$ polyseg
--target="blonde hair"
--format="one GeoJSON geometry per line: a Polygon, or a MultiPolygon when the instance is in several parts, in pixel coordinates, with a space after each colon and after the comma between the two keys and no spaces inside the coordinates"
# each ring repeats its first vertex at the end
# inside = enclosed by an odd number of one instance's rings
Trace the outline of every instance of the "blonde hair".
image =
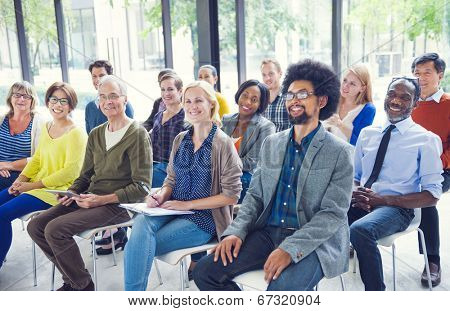
{"type": "MultiPolygon", "coordinates": [[[[355,101],[357,105],[359,105],[364,104],[368,102],[372,102],[372,87],[370,75],[368,68],[364,65],[363,64],[360,64],[350,67],[346,73],[346,75],[350,72],[351,72],[357,76],[357,77],[365,88],[365,89],[358,94],[355,101]]],[[[342,94],[340,97],[340,102],[344,101],[343,100],[342,94]]]]}
{"type": "Polygon", "coordinates": [[[31,102],[30,110],[30,114],[33,116],[35,108],[39,101],[38,102],[38,97],[36,92],[34,88],[30,83],[26,81],[21,81],[23,82],[15,82],[11,87],[9,91],[6,99],[6,103],[9,108],[7,115],[11,118],[14,114],[14,109],[11,100],[13,93],[23,90],[26,94],[32,97],[31,102]]]}
{"type": "Polygon", "coordinates": [[[183,91],[182,98],[182,104],[184,108],[185,102],[185,94],[189,89],[194,88],[198,88],[202,89],[205,95],[205,97],[212,106],[210,116],[211,120],[219,127],[222,125],[219,114],[219,104],[215,94],[217,94],[216,93],[212,85],[207,82],[203,81],[195,81],[187,85],[183,91]]]}

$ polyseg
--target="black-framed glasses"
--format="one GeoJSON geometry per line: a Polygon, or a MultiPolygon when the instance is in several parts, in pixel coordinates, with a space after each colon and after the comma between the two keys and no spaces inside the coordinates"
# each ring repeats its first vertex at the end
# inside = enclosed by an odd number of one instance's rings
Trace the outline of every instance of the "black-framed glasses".
{"type": "Polygon", "coordinates": [[[20,99],[18,98],[23,98],[24,100],[28,100],[32,99],[32,96],[27,94],[15,93],[14,93],[11,95],[15,98],[20,99]]]}
{"type": "Polygon", "coordinates": [[[402,77],[393,77],[391,83],[392,83],[398,80],[405,80],[418,83],[419,82],[419,78],[417,77],[408,77],[404,76],[402,77]]]}
{"type": "Polygon", "coordinates": [[[115,101],[121,97],[126,95],[120,95],[113,93],[107,95],[103,94],[98,95],[98,99],[103,102],[108,100],[113,101],[115,101]]]}
{"type": "Polygon", "coordinates": [[[49,102],[52,104],[55,104],[59,102],[62,106],[65,106],[69,104],[69,100],[66,98],[58,98],[54,96],[50,96],[49,98],[49,102]]]}
{"type": "Polygon", "coordinates": [[[392,84],[396,81],[401,80],[405,80],[410,82],[414,85],[415,89],[414,99],[415,101],[420,97],[421,87],[420,89],[419,78],[417,77],[408,77],[405,76],[401,77],[393,77],[391,82],[388,87],[388,90],[392,84]]]}
{"type": "Polygon", "coordinates": [[[303,89],[298,92],[295,93],[291,92],[287,92],[285,95],[285,99],[289,101],[294,99],[295,98],[300,99],[298,100],[303,100],[309,97],[310,96],[314,95],[314,93],[313,91],[309,92],[307,90],[303,89]]]}

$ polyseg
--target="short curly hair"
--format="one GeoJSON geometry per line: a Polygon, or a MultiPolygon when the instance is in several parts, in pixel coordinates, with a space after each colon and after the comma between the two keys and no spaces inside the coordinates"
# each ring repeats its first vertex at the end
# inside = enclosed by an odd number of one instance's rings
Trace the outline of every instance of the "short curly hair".
{"type": "Polygon", "coordinates": [[[289,66],[284,79],[282,87],[282,93],[286,94],[289,87],[294,81],[301,80],[310,81],[314,88],[314,95],[319,96],[328,96],[327,104],[320,110],[319,119],[322,120],[326,120],[336,112],[339,103],[340,89],[340,82],[334,70],[329,66],[323,63],[310,59],[305,59],[289,66]]]}

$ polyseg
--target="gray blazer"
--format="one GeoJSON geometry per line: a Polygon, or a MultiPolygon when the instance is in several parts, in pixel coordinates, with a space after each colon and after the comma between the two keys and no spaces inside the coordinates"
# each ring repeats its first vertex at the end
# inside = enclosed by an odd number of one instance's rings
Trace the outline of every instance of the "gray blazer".
{"type": "MultiPolygon", "coordinates": [[[[276,132],[275,125],[270,121],[259,114],[254,114],[249,124],[241,142],[238,152],[243,164],[243,170],[252,174],[256,168],[262,144],[266,137],[276,132]]],[[[231,136],[238,122],[239,113],[236,113],[223,116],[222,123],[223,124],[222,129],[228,136],[231,136]]]]}
{"type": "MultiPolygon", "coordinates": [[[[289,253],[293,262],[297,263],[314,251],[318,257],[325,276],[331,278],[340,275],[348,270],[349,253],[349,230],[347,218],[347,213],[351,198],[353,178],[353,148],[349,144],[329,133],[321,126],[311,142],[302,164],[298,178],[297,191],[298,195],[296,199],[297,213],[300,229],[281,243],[279,247],[289,253]]],[[[262,146],[260,160],[254,174],[249,188],[236,218],[222,235],[235,235],[244,240],[248,233],[264,227],[267,223],[279,179],[287,145],[290,138],[290,130],[286,130],[267,137],[262,146]]]]}

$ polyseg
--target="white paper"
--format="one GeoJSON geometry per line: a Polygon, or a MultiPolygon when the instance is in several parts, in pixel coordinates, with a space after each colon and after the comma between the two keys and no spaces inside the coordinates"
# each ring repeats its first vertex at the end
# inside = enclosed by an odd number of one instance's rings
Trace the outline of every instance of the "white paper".
{"type": "Polygon", "coordinates": [[[149,216],[159,216],[174,215],[193,214],[193,212],[192,211],[188,211],[170,210],[157,207],[153,208],[149,208],[146,203],[132,203],[130,204],[120,204],[119,206],[126,209],[134,212],[141,213],[145,214],[149,216]]]}

